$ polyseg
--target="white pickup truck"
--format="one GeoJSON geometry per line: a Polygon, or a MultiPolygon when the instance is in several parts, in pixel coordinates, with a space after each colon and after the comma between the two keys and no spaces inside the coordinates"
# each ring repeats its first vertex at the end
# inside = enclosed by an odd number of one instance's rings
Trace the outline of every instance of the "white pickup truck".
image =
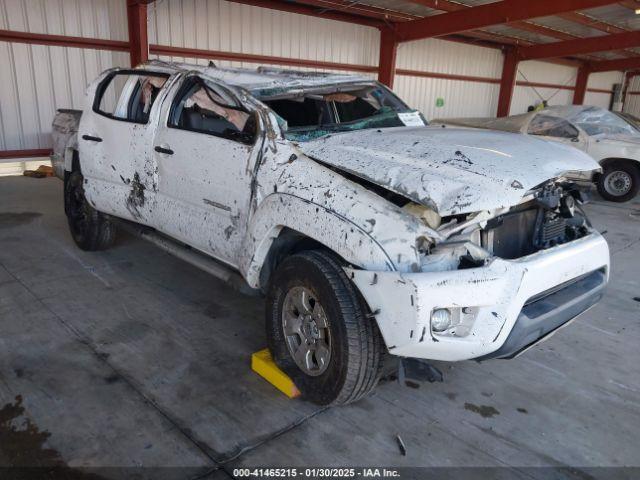
{"type": "Polygon", "coordinates": [[[81,249],[96,250],[109,247],[119,226],[141,228],[144,235],[178,255],[230,280],[233,271],[252,290],[265,293],[267,342],[278,365],[291,376],[306,398],[321,404],[351,403],[371,391],[378,381],[384,352],[401,357],[447,361],[515,357],[599,301],[609,278],[608,244],[591,226],[581,208],[582,193],[563,177],[566,171],[594,171],[599,165],[577,149],[507,133],[428,127],[421,114],[409,108],[386,87],[366,77],[269,69],[245,70],[152,62],[131,70],[114,69],[104,72],[87,90],[86,108],[81,112],[61,111],[54,121],[54,167],[64,179],[64,202],[72,237],[81,249]]]}

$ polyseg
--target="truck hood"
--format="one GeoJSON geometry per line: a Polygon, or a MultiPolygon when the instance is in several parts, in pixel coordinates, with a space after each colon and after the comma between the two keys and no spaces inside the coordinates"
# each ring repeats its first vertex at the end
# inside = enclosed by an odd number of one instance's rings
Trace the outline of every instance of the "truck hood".
{"type": "Polygon", "coordinates": [[[329,135],[316,140],[296,144],[305,155],[400,194],[417,203],[430,207],[442,216],[515,206],[527,191],[550,179],[556,178],[570,171],[590,171],[599,169],[599,165],[587,155],[574,148],[516,134],[463,129],[424,127],[399,127],[383,129],[375,129],[329,135]]]}

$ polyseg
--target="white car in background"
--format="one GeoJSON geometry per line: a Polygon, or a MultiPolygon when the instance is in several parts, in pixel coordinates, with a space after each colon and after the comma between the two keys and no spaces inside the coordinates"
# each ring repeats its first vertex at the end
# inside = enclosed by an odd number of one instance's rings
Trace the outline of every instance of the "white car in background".
{"type": "Polygon", "coordinates": [[[618,202],[625,202],[636,196],[640,187],[640,131],[634,123],[623,116],[595,106],[554,106],[538,111],[502,118],[476,118],[436,119],[431,124],[438,124],[497,130],[536,136],[573,146],[587,153],[602,166],[602,173],[595,174],[592,178],[586,178],[582,175],[576,175],[575,180],[591,180],[595,182],[601,196],[607,200],[618,202]]]}

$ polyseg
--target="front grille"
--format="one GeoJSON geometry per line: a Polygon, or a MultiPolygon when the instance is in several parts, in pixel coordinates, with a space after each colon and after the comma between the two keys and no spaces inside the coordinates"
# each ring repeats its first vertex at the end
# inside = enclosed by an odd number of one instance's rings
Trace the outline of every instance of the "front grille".
{"type": "Polygon", "coordinates": [[[530,202],[488,222],[483,234],[483,245],[495,255],[504,259],[517,259],[548,248],[582,237],[587,233],[586,220],[580,210],[575,210],[575,217],[565,218],[559,212],[545,208],[530,202]]]}
{"type": "Polygon", "coordinates": [[[535,252],[536,248],[534,242],[538,213],[538,209],[532,208],[533,209],[518,210],[508,213],[496,219],[489,221],[487,226],[488,242],[493,253],[497,256],[504,259],[513,259],[522,257],[535,252]]]}

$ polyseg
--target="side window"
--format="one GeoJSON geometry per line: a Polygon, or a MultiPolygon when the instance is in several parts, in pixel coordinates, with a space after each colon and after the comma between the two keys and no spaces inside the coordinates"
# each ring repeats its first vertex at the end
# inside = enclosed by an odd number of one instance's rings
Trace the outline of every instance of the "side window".
{"type": "Polygon", "coordinates": [[[537,114],[531,122],[528,128],[528,134],[535,135],[563,138],[575,138],[579,136],[579,131],[570,123],[566,120],[557,117],[541,114],[537,114]]]}
{"type": "Polygon", "coordinates": [[[255,113],[248,113],[228,94],[223,90],[210,85],[200,78],[188,80],[177,95],[171,110],[168,123],[169,127],[192,131],[211,135],[250,145],[255,142],[257,126],[255,113]]]}
{"type": "Polygon", "coordinates": [[[167,75],[147,72],[129,71],[127,72],[118,72],[107,77],[98,87],[93,107],[94,111],[110,118],[144,124],[148,122],[151,108],[168,77],[167,75]]]}

